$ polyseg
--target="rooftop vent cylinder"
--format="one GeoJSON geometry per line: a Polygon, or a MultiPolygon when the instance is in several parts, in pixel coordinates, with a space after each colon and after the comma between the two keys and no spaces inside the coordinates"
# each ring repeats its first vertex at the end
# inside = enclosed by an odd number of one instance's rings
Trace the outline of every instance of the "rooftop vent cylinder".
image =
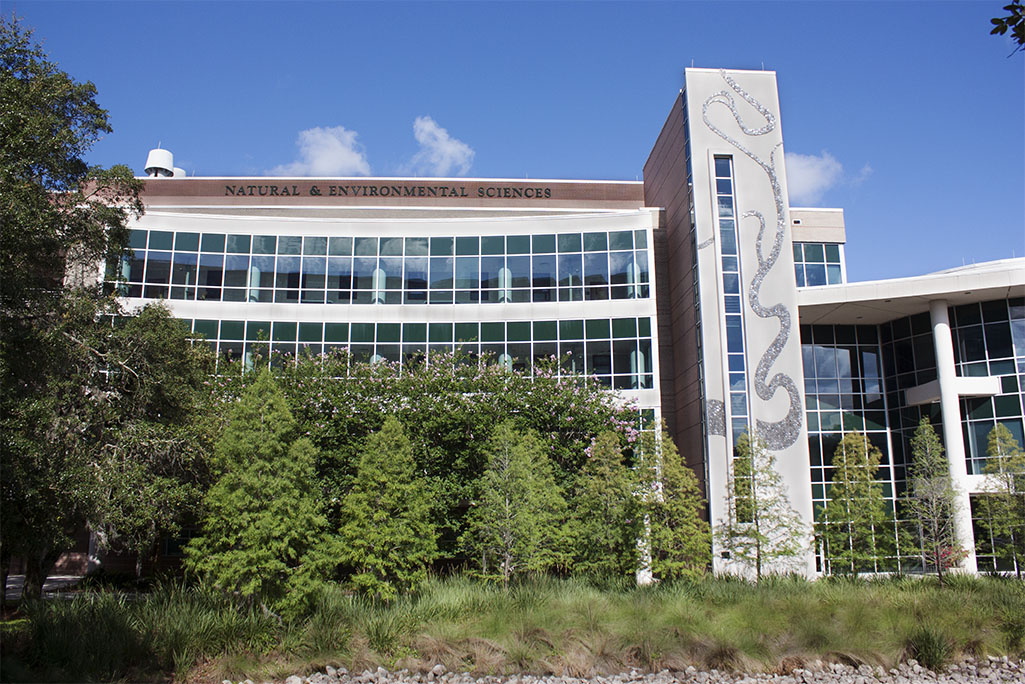
{"type": "Polygon", "coordinates": [[[188,176],[185,170],[179,167],[173,167],[173,178],[184,178],[188,176]]]}
{"type": "Polygon", "coordinates": [[[172,153],[168,150],[158,148],[150,151],[147,158],[145,172],[149,177],[169,177],[173,176],[174,170],[172,153]]]}

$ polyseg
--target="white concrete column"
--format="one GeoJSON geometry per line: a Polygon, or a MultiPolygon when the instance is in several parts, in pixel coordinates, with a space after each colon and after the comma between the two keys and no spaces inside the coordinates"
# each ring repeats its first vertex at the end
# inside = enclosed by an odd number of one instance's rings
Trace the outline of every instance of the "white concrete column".
{"type": "Polygon", "coordinates": [[[930,312],[936,360],[944,443],[952,482],[956,491],[955,512],[955,531],[957,543],[969,553],[959,565],[963,572],[978,573],[969,495],[969,487],[959,399],[956,383],[956,372],[953,351],[953,346],[948,314],[948,303],[944,300],[930,301],[930,312]]]}

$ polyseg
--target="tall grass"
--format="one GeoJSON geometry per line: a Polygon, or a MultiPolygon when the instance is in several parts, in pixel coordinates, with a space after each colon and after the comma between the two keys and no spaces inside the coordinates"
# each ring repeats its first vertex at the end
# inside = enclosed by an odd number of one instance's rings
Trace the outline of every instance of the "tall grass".
{"type": "Polygon", "coordinates": [[[159,585],[152,594],[133,601],[112,593],[98,593],[69,601],[31,604],[11,662],[11,648],[4,647],[7,672],[21,667],[38,679],[142,679],[166,673],[182,679],[197,666],[208,679],[279,678],[334,663],[357,671],[374,667],[426,669],[440,662],[450,670],[489,674],[528,672],[583,676],[629,669],[682,669],[692,664],[703,668],[775,670],[826,660],[889,666],[911,656],[934,669],[960,655],[1025,655],[1025,583],[995,578],[959,578],[942,585],[930,579],[833,580],[813,582],[794,577],[770,578],[757,585],[733,579],[709,579],[643,588],[544,578],[515,584],[507,591],[459,577],[428,582],[419,592],[381,603],[334,589],[324,592],[310,617],[290,624],[222,594],[173,584],[159,585]]]}

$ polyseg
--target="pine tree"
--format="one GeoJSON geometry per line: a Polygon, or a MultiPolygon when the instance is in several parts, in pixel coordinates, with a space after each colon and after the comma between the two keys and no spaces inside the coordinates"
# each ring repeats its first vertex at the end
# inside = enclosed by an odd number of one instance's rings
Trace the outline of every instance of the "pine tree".
{"type": "Polygon", "coordinates": [[[1025,563],[1025,453],[1005,425],[998,423],[988,436],[987,461],[985,472],[987,476],[987,493],[979,498],[980,518],[984,526],[998,542],[994,544],[994,553],[1000,558],[1012,564],[1019,580],[1025,563]]]}
{"type": "Polygon", "coordinates": [[[659,439],[654,432],[645,432],[641,439],[643,488],[642,507],[648,526],[647,542],[654,574],[663,579],[700,576],[706,572],[711,560],[711,536],[708,523],[701,517],[704,499],[694,472],[684,464],[668,432],[663,428],[659,439]]]}
{"type": "Polygon", "coordinates": [[[832,573],[851,573],[855,575],[863,569],[872,567],[874,562],[887,551],[893,539],[892,516],[888,511],[881,484],[875,480],[882,454],[860,431],[845,434],[835,450],[832,462],[833,470],[829,496],[825,509],[826,520],[819,524],[819,536],[832,573]]]}
{"type": "Polygon", "coordinates": [[[723,549],[729,551],[731,560],[755,569],[755,579],[759,581],[765,572],[771,570],[787,571],[795,568],[807,547],[808,528],[791,505],[786,485],[776,468],[776,458],[763,441],[744,432],[737,440],[735,457],[729,472],[727,488],[727,517],[719,522],[716,531],[717,541],[723,549]]]}
{"type": "Polygon", "coordinates": [[[227,427],[216,445],[214,465],[220,476],[205,497],[200,536],[193,539],[186,549],[186,567],[215,586],[258,601],[274,609],[293,610],[303,606],[327,571],[322,551],[326,521],[322,514],[314,473],[316,450],[307,438],[294,439],[295,423],[277,386],[268,371],[263,371],[255,382],[248,387],[228,418],[227,427]]]}
{"type": "Polygon", "coordinates": [[[524,434],[518,432],[510,421],[499,425],[488,445],[488,463],[482,479],[479,503],[469,515],[468,529],[461,540],[472,556],[479,560],[483,577],[498,577],[506,588],[513,576],[523,573],[539,573],[566,562],[564,526],[566,513],[566,503],[556,482],[551,464],[545,453],[545,446],[532,430],[524,434]]]}
{"type": "Polygon", "coordinates": [[[624,464],[618,436],[610,430],[599,434],[590,447],[590,454],[575,484],[571,506],[573,510],[571,530],[575,551],[574,569],[585,574],[602,577],[628,576],[636,570],[638,557],[637,542],[641,533],[642,514],[637,497],[637,480],[632,471],[624,464]]]}
{"type": "Polygon", "coordinates": [[[393,416],[387,416],[380,431],[370,436],[361,454],[353,487],[341,503],[340,554],[341,562],[351,573],[350,581],[357,590],[385,599],[392,599],[401,591],[407,591],[426,581],[428,567],[437,555],[437,532],[431,521],[428,489],[416,477],[411,445],[399,421],[393,416]]]}
{"type": "Polygon", "coordinates": [[[907,490],[903,503],[904,514],[907,519],[905,525],[924,557],[934,567],[938,577],[942,583],[944,567],[951,559],[960,555],[955,531],[956,491],[951,480],[948,461],[945,457],[943,446],[928,418],[923,417],[911,440],[912,461],[907,490]]]}

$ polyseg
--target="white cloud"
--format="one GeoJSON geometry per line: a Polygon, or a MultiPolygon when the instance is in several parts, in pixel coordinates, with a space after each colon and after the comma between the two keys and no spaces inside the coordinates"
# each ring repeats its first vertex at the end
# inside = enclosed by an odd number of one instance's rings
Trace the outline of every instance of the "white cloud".
{"type": "MultiPolygon", "coordinates": [[[[788,188],[791,204],[798,206],[815,204],[821,199],[825,192],[837,185],[842,180],[844,173],[842,164],[824,149],[820,156],[787,153],[785,157],[788,188]]],[[[869,172],[872,170],[866,165],[869,172]]]]}
{"type": "Polygon", "coordinates": [[[451,137],[446,129],[442,128],[429,116],[416,117],[413,125],[414,135],[421,149],[404,165],[400,169],[400,173],[415,175],[436,176],[465,175],[469,170],[475,154],[473,149],[461,141],[451,137]]]}
{"type": "Polygon", "coordinates": [[[299,159],[291,163],[275,167],[268,172],[269,175],[284,176],[337,176],[370,175],[370,168],[363,146],[357,142],[357,132],[338,127],[317,127],[301,131],[298,137],[299,159]]]}

